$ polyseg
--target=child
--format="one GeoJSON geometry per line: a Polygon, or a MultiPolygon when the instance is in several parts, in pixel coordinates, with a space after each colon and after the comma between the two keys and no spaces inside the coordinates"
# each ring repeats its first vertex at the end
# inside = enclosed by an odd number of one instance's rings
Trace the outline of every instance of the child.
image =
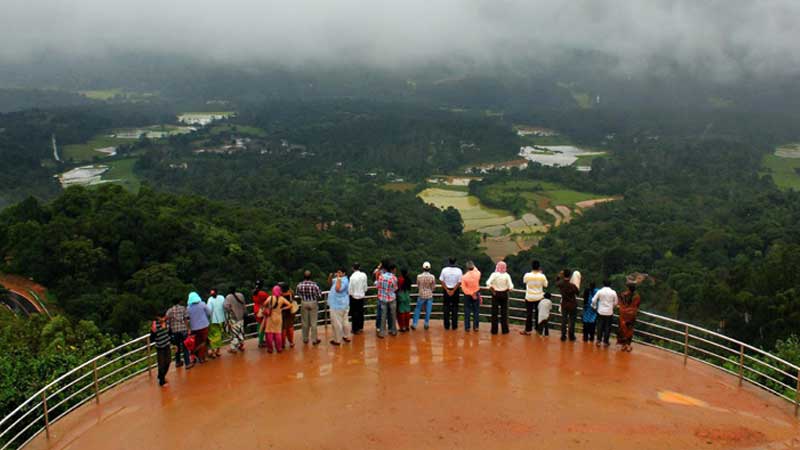
{"type": "Polygon", "coordinates": [[[543,299],[539,302],[538,309],[538,324],[539,334],[543,336],[549,336],[549,327],[548,327],[550,312],[552,307],[551,294],[546,292],[543,299]]]}
{"type": "Polygon", "coordinates": [[[584,300],[582,321],[583,325],[583,342],[594,342],[597,316],[597,311],[592,307],[591,302],[592,299],[597,292],[596,284],[593,281],[588,288],[584,291],[583,296],[584,300]]]}
{"type": "Polygon", "coordinates": [[[171,362],[171,351],[169,330],[166,321],[166,316],[156,316],[155,320],[151,323],[150,342],[155,346],[157,354],[157,365],[159,385],[163,387],[168,384],[165,378],[171,362]]]}

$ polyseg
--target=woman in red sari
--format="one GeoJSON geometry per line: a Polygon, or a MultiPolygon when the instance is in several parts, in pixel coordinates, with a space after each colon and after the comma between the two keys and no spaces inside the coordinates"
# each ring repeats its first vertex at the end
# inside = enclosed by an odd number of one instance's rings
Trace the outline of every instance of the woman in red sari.
{"type": "Polygon", "coordinates": [[[618,344],[622,345],[622,351],[631,352],[633,347],[631,347],[636,319],[638,313],[641,300],[639,295],[636,291],[636,284],[629,284],[627,290],[620,295],[619,307],[619,321],[618,344]]]}

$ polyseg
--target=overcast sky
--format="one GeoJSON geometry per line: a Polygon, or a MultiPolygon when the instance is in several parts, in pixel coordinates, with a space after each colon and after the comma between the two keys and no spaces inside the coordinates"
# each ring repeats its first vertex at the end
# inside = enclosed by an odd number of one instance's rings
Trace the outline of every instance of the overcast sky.
{"type": "Polygon", "coordinates": [[[596,50],[618,58],[622,72],[648,70],[650,60],[673,61],[692,70],[702,70],[719,77],[734,77],[746,72],[760,74],[797,72],[800,65],[800,0],[345,0],[2,0],[0,19],[0,59],[19,61],[48,50],[68,54],[104,54],[127,50],[190,52],[194,56],[236,60],[246,59],[294,64],[309,62],[363,63],[392,68],[456,57],[489,64],[531,57],[551,58],[571,49],[596,50]]]}

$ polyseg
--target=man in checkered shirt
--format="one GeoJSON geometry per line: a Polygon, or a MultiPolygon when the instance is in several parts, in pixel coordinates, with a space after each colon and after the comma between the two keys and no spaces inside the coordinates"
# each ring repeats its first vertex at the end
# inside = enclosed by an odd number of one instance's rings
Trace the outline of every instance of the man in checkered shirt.
{"type": "Polygon", "coordinates": [[[312,274],[308,269],[304,273],[304,280],[297,285],[296,292],[301,299],[302,337],[305,344],[309,343],[309,334],[313,345],[317,345],[321,342],[317,336],[318,309],[319,307],[318,303],[322,296],[322,294],[318,284],[311,279],[312,274]]]}
{"type": "Polygon", "coordinates": [[[190,368],[190,357],[189,352],[184,345],[184,341],[188,336],[188,324],[189,318],[187,308],[178,302],[167,310],[165,314],[171,339],[176,348],[175,359],[176,368],[185,365],[190,368]]]}
{"type": "Polygon", "coordinates": [[[386,333],[387,321],[390,329],[390,333],[393,337],[397,334],[396,327],[396,292],[398,288],[398,281],[395,275],[396,267],[391,262],[381,266],[379,275],[376,280],[379,314],[382,317],[380,329],[378,332],[378,338],[384,338],[386,333]]]}

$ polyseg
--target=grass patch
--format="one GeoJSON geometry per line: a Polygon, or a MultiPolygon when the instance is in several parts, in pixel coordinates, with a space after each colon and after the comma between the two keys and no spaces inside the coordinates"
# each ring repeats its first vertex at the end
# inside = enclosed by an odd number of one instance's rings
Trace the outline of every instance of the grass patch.
{"type": "Polygon", "coordinates": [[[387,183],[381,186],[384,190],[395,192],[402,192],[411,191],[415,189],[417,185],[415,183],[399,182],[393,182],[391,183],[387,183]]]}
{"type": "Polygon", "coordinates": [[[568,90],[573,98],[578,107],[582,109],[590,109],[593,103],[591,97],[589,93],[578,90],[577,85],[573,83],[558,82],[557,85],[562,88],[568,90]]]}
{"type": "Polygon", "coordinates": [[[572,141],[566,136],[562,135],[555,135],[553,136],[524,136],[520,137],[523,144],[527,145],[536,146],[534,145],[543,146],[551,146],[574,145],[572,141]]]}
{"type": "Polygon", "coordinates": [[[762,168],[761,173],[771,175],[775,183],[780,189],[787,190],[792,189],[800,191],[800,173],[797,172],[800,170],[800,158],[783,158],[772,154],[766,155],[762,161],[762,168]]]}
{"type": "Polygon", "coordinates": [[[111,99],[117,96],[124,95],[124,93],[121,89],[115,88],[116,89],[96,90],[91,90],[79,91],[79,95],[80,94],[89,99],[93,100],[106,101],[111,99]]]}
{"type": "Polygon", "coordinates": [[[573,165],[578,166],[591,166],[594,159],[599,158],[607,158],[609,154],[603,153],[605,154],[591,155],[583,155],[577,156],[577,159],[573,165]]]}
{"type": "Polygon", "coordinates": [[[119,184],[128,190],[134,193],[138,192],[142,183],[135,174],[133,168],[138,158],[128,158],[114,161],[108,162],[109,170],[103,174],[102,179],[119,184]]]}
{"type": "Polygon", "coordinates": [[[85,162],[92,161],[96,157],[101,158],[109,156],[103,153],[95,151],[95,149],[109,147],[115,147],[125,143],[130,143],[130,140],[115,138],[105,135],[97,135],[88,142],[84,144],[76,144],[64,146],[61,150],[61,158],[67,161],[72,160],[76,162],[85,162]]]}
{"type": "Polygon", "coordinates": [[[213,127],[210,132],[212,135],[225,134],[235,134],[259,137],[266,137],[267,133],[263,129],[256,127],[244,125],[228,124],[218,125],[213,127]]]}

